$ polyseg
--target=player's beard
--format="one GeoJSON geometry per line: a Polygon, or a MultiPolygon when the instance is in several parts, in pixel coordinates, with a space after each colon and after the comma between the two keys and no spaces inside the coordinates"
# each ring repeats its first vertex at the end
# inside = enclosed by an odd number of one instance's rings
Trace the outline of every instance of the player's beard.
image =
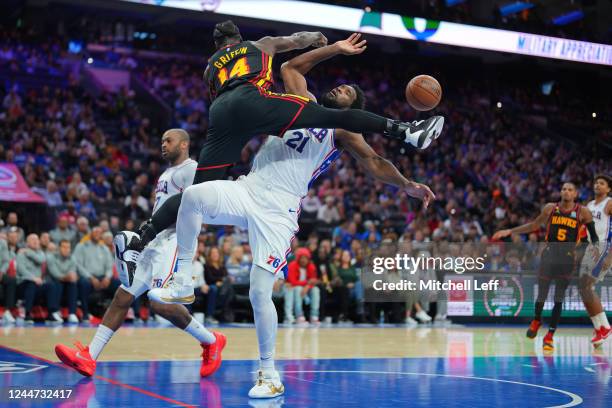
{"type": "Polygon", "coordinates": [[[321,105],[328,108],[337,109],[342,109],[342,108],[333,97],[333,96],[330,91],[326,93],[321,96],[321,105]]]}
{"type": "Polygon", "coordinates": [[[173,165],[180,155],[180,151],[181,150],[177,149],[173,151],[167,151],[165,157],[166,160],[172,165],[173,165]]]}

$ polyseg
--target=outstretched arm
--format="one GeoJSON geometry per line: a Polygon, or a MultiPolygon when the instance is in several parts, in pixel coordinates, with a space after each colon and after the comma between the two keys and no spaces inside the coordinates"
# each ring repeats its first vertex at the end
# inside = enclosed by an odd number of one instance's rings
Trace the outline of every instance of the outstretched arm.
{"type": "Polygon", "coordinates": [[[533,220],[525,224],[509,229],[501,230],[497,232],[493,235],[492,239],[497,240],[504,238],[512,234],[518,234],[529,233],[534,231],[538,229],[546,220],[550,215],[555,205],[556,204],[551,203],[547,203],[542,209],[539,215],[533,220]]]}
{"type": "Polygon", "coordinates": [[[391,162],[377,154],[365,140],[361,134],[352,133],[342,129],[337,129],[335,134],[336,144],[350,153],[352,157],[356,159],[358,164],[362,167],[375,178],[387,184],[393,185],[405,190],[408,195],[422,200],[425,208],[436,198],[428,186],[406,179],[391,162]]]}
{"type": "Polygon", "coordinates": [[[327,38],[320,32],[298,32],[289,36],[277,37],[264,37],[252,43],[262,51],[271,56],[276,54],[309,47],[309,46],[320,47],[327,45],[327,38]]]}
{"type": "Polygon", "coordinates": [[[331,45],[319,48],[302,54],[282,64],[281,69],[281,74],[284,84],[286,93],[297,95],[315,99],[307,90],[307,84],[304,75],[319,63],[337,55],[355,55],[360,54],[366,50],[366,40],[360,41],[361,34],[354,33],[345,40],[339,41],[331,45]]]}

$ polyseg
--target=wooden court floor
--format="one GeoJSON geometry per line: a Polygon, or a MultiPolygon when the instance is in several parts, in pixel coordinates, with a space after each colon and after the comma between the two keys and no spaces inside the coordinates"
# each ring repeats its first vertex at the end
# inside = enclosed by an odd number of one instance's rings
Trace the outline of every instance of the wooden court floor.
{"type": "MultiPolygon", "coordinates": [[[[544,331],[534,340],[525,339],[525,327],[456,327],[452,326],[444,328],[428,327],[408,328],[396,327],[279,328],[276,352],[277,359],[390,358],[437,357],[533,356],[542,354],[541,342],[544,331]]],[[[99,361],[138,361],[191,360],[198,359],[202,348],[188,335],[174,328],[136,327],[128,326],[120,329],[108,345],[101,356],[99,361]]],[[[53,349],[56,343],[72,344],[75,339],[87,345],[95,333],[95,327],[4,327],[0,329],[0,344],[18,350],[57,362],[53,349]]],[[[224,360],[246,360],[258,358],[257,342],[254,328],[246,327],[242,328],[222,327],[213,329],[227,334],[228,343],[224,353],[224,360]]],[[[587,328],[560,328],[555,336],[556,344],[554,354],[565,356],[588,356],[593,352],[590,344],[591,330],[587,328]]],[[[612,342],[608,341],[598,352],[612,356],[612,342]]]]}

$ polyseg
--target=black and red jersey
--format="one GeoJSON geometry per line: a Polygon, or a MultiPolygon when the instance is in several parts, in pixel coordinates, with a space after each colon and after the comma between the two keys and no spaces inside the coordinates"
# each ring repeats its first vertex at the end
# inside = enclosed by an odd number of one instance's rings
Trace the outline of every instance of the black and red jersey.
{"type": "Polygon", "coordinates": [[[576,204],[571,210],[564,212],[560,207],[560,203],[558,203],[553,210],[548,220],[547,226],[546,241],[550,243],[559,242],[579,242],[581,226],[580,220],[580,205],[576,204]]]}
{"type": "Polygon", "coordinates": [[[251,41],[244,41],[239,43],[226,46],[215,52],[208,61],[209,67],[206,79],[210,87],[211,99],[228,90],[247,82],[267,90],[273,85],[272,68],[272,57],[260,50],[251,41]]]}

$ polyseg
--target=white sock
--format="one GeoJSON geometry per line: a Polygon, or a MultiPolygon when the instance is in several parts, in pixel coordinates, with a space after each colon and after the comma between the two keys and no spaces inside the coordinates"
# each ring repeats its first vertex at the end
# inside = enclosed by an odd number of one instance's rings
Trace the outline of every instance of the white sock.
{"type": "Polygon", "coordinates": [[[599,327],[602,327],[609,328],[610,326],[605,312],[606,311],[602,312],[597,315],[599,327]]]}
{"type": "Polygon", "coordinates": [[[115,332],[109,328],[101,324],[100,324],[97,329],[96,333],[89,346],[89,351],[92,358],[96,360],[106,345],[111,339],[115,332]]]}
{"type": "Polygon", "coordinates": [[[190,324],[184,329],[185,331],[195,338],[201,343],[208,344],[213,344],[216,340],[215,336],[200,323],[196,319],[192,317],[190,324]]]}
{"type": "Polygon", "coordinates": [[[272,300],[272,294],[275,276],[270,272],[254,264],[251,269],[250,282],[250,290],[249,295],[253,309],[260,354],[260,368],[265,374],[274,375],[275,371],[274,362],[274,355],[278,323],[278,319],[276,309],[272,300]]]}
{"type": "Polygon", "coordinates": [[[599,321],[599,314],[595,315],[590,317],[590,318],[592,322],[593,326],[596,330],[598,330],[600,326],[599,321]]]}

